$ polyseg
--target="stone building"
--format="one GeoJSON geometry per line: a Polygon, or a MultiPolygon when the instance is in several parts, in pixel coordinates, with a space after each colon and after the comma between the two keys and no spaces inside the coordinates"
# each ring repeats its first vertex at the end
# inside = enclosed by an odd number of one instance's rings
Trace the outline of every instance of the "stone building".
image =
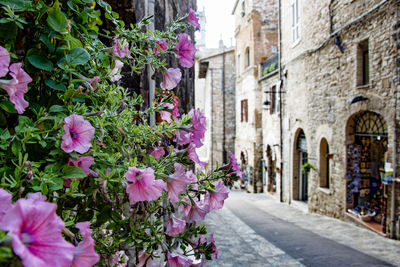
{"type": "Polygon", "coordinates": [[[281,22],[281,67],[282,87],[276,90],[282,90],[283,160],[282,200],[292,204],[300,205],[311,211],[345,220],[353,220],[383,235],[399,239],[399,206],[400,196],[398,183],[390,184],[391,176],[396,177],[399,170],[398,122],[399,118],[398,97],[400,60],[398,55],[400,36],[400,1],[386,0],[341,0],[321,1],[289,0],[280,2],[281,22]]]}
{"type": "Polygon", "coordinates": [[[196,55],[195,76],[196,74],[195,87],[195,104],[196,108],[200,108],[207,118],[206,132],[204,142],[204,146],[198,149],[197,152],[201,161],[207,162],[206,169],[210,170],[217,167],[217,163],[221,165],[229,162],[229,152],[233,152],[235,147],[235,64],[234,49],[225,47],[221,42],[220,48],[215,49],[205,48],[199,48],[196,55]]]}
{"type": "Polygon", "coordinates": [[[235,154],[240,158],[239,162],[244,173],[244,178],[248,184],[248,189],[254,192],[263,192],[262,179],[262,159],[263,155],[262,134],[262,92],[258,83],[258,80],[261,76],[258,65],[277,52],[277,0],[236,0],[232,13],[235,17],[235,29],[236,47],[235,51],[236,71],[236,129],[235,154]]]}

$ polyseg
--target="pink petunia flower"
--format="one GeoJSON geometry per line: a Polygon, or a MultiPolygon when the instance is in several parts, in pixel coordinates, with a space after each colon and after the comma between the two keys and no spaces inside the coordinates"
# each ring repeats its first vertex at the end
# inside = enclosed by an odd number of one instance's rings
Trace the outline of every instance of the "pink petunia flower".
{"type": "Polygon", "coordinates": [[[204,137],[206,130],[206,126],[205,128],[206,122],[206,117],[201,113],[200,109],[194,109],[190,110],[189,115],[191,115],[192,119],[192,129],[193,127],[192,134],[192,141],[195,145],[198,148],[202,146],[203,144],[201,141],[204,137]]]}
{"type": "Polygon", "coordinates": [[[83,116],[72,114],[64,119],[64,126],[63,126],[65,133],[62,138],[61,148],[67,153],[74,151],[78,152],[78,153],[82,154],[88,151],[91,146],[91,140],[93,139],[95,130],[92,126],[89,121],[84,120],[83,116]]]}
{"type": "MultiPolygon", "coordinates": [[[[89,156],[85,156],[77,159],[73,158],[69,158],[68,166],[73,166],[81,168],[86,175],[89,175],[90,173],[90,169],[89,169],[93,163],[94,159],[93,157],[89,156]]],[[[81,178],[75,178],[78,179],[83,179],[81,178]]]]}
{"type": "Polygon", "coordinates": [[[134,167],[129,167],[127,172],[124,177],[129,181],[133,183],[127,186],[126,191],[129,195],[130,203],[133,204],[140,201],[147,201],[154,200],[158,199],[161,195],[162,191],[166,188],[165,182],[161,180],[155,180],[154,171],[153,169],[149,167],[144,170],[141,170],[134,167]]]}
{"type": "Polygon", "coordinates": [[[8,52],[4,47],[0,46],[0,77],[3,77],[8,73],[9,69],[10,60],[10,56],[8,52]]]}
{"type": "Polygon", "coordinates": [[[195,16],[195,11],[193,10],[191,5],[189,5],[189,13],[187,18],[187,22],[193,26],[198,29],[200,29],[199,19],[195,16]]]}
{"type": "Polygon", "coordinates": [[[136,267],[151,267],[156,266],[156,261],[150,257],[151,256],[145,253],[146,252],[141,251],[140,253],[139,251],[139,256],[138,261],[139,259],[138,265],[137,263],[136,267]]]}
{"type": "Polygon", "coordinates": [[[213,254],[216,260],[217,258],[218,260],[218,252],[217,248],[215,244],[215,241],[213,237],[213,234],[211,234],[210,237],[211,244],[212,246],[213,254]]]}
{"type": "Polygon", "coordinates": [[[187,151],[188,149],[188,156],[191,160],[199,165],[203,168],[205,166],[206,162],[201,162],[196,152],[196,146],[192,143],[188,146],[187,151]]]}
{"type": "Polygon", "coordinates": [[[30,200],[34,201],[38,200],[45,201],[47,200],[47,197],[40,192],[35,192],[37,193],[28,193],[27,195],[27,199],[30,200]]]}
{"type": "Polygon", "coordinates": [[[124,58],[125,56],[128,58],[132,58],[132,56],[130,54],[129,46],[128,42],[124,39],[120,45],[119,36],[120,35],[118,35],[114,37],[114,44],[112,48],[112,54],[120,58],[124,58]]]}
{"type": "Polygon", "coordinates": [[[115,60],[115,64],[113,69],[111,71],[110,76],[110,80],[113,82],[119,81],[120,80],[122,76],[120,74],[121,68],[122,68],[124,64],[123,62],[119,60],[115,60]]]}
{"type": "Polygon", "coordinates": [[[76,224],[76,228],[80,230],[83,239],[75,248],[74,258],[73,260],[72,267],[91,267],[99,261],[99,255],[95,252],[94,247],[94,241],[91,236],[90,229],[90,222],[81,222],[76,224]]]}
{"type": "Polygon", "coordinates": [[[168,122],[166,123],[170,123],[172,119],[172,115],[171,112],[167,111],[160,111],[160,116],[162,120],[168,122]]]}
{"type": "Polygon", "coordinates": [[[179,198],[180,194],[186,191],[186,187],[191,183],[192,183],[192,177],[186,175],[186,171],[183,165],[182,165],[178,163],[174,163],[175,172],[172,176],[168,178],[167,182],[167,186],[168,198],[172,203],[175,203],[179,201],[179,198]]]}
{"type": "Polygon", "coordinates": [[[219,209],[223,208],[224,200],[228,198],[229,193],[229,189],[225,185],[223,181],[219,180],[212,183],[216,187],[215,190],[210,190],[212,191],[207,192],[205,199],[205,203],[207,203],[209,207],[210,211],[219,209]]]}
{"type": "Polygon", "coordinates": [[[160,83],[160,87],[164,90],[170,90],[176,87],[179,82],[180,82],[182,75],[182,74],[179,68],[169,68],[163,72],[163,82],[160,83]]]}
{"type": "Polygon", "coordinates": [[[12,208],[12,195],[4,189],[0,188],[0,225],[1,223],[3,218],[8,210],[12,208]]]}
{"type": "MultiPolygon", "coordinates": [[[[73,166],[78,167],[82,169],[86,175],[89,175],[90,173],[90,166],[93,164],[94,158],[90,156],[85,156],[83,157],[78,158],[80,159],[69,158],[68,166],[73,166]]],[[[80,180],[84,179],[82,178],[64,178],[63,183],[65,187],[69,187],[73,179],[80,180]]]]}
{"type": "Polygon", "coordinates": [[[183,130],[180,130],[176,132],[177,140],[178,145],[185,145],[190,143],[191,141],[191,133],[183,130]]]}
{"type": "Polygon", "coordinates": [[[165,233],[170,236],[176,236],[180,233],[182,232],[186,225],[186,222],[183,220],[173,217],[169,220],[166,231],[165,233]]]}
{"type": "Polygon", "coordinates": [[[209,214],[209,209],[207,205],[204,202],[193,199],[194,205],[192,205],[192,204],[188,197],[185,197],[182,202],[182,203],[179,207],[179,211],[180,213],[185,219],[187,223],[190,223],[198,221],[204,220],[205,217],[208,212],[209,214]]]}
{"type": "Polygon", "coordinates": [[[183,255],[179,254],[175,254],[169,253],[167,255],[167,267],[189,267],[192,263],[193,261],[187,257],[183,255]]]}
{"type": "Polygon", "coordinates": [[[174,118],[178,118],[180,116],[178,107],[179,103],[179,101],[175,98],[174,97],[173,103],[174,109],[173,107],[172,114],[174,118]]]}
{"type": "Polygon", "coordinates": [[[3,231],[8,231],[12,238],[12,244],[13,250],[21,259],[24,266],[36,267],[49,266],[64,266],[69,267],[73,259],[75,249],[73,245],[62,238],[61,230],[65,227],[64,223],[56,214],[57,205],[39,200],[34,201],[25,199],[19,199],[4,217],[1,227],[3,231]]]}
{"type": "Polygon", "coordinates": [[[100,76],[96,76],[90,79],[90,81],[91,87],[92,85],[93,90],[96,90],[97,88],[97,83],[100,82],[100,76]]]}
{"type": "Polygon", "coordinates": [[[154,48],[154,54],[158,55],[161,51],[161,50],[164,51],[169,48],[168,47],[168,46],[165,40],[166,39],[163,39],[156,41],[156,44],[154,48]]]}
{"type": "Polygon", "coordinates": [[[0,80],[0,87],[6,90],[9,96],[10,100],[14,105],[15,108],[19,114],[22,114],[28,106],[30,104],[24,99],[24,95],[28,90],[28,85],[32,80],[30,76],[22,69],[22,63],[13,63],[10,67],[10,75],[14,78],[11,80],[0,80]]]}
{"type": "Polygon", "coordinates": [[[124,253],[126,252],[122,250],[115,253],[110,260],[110,266],[117,267],[126,267],[128,263],[129,257],[124,253]]]}
{"type": "Polygon", "coordinates": [[[155,158],[158,159],[162,156],[165,155],[165,151],[163,147],[154,147],[152,153],[151,151],[151,155],[155,158]]]}
{"type": "Polygon", "coordinates": [[[196,50],[195,46],[191,43],[191,39],[189,35],[185,33],[182,33],[178,35],[178,42],[175,47],[177,51],[176,55],[180,60],[180,64],[184,67],[189,68],[193,66],[194,64],[194,59],[196,51],[196,50]]]}
{"type": "Polygon", "coordinates": [[[228,169],[231,169],[235,175],[242,179],[243,173],[239,168],[237,164],[237,161],[234,154],[231,152],[229,152],[230,158],[230,162],[228,166],[228,169]]]}

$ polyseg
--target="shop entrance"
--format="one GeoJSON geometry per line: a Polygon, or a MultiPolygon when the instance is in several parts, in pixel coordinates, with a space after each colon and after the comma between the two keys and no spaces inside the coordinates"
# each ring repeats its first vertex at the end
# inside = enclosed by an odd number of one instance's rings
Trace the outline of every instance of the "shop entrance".
{"type": "Polygon", "coordinates": [[[293,155],[293,199],[302,201],[307,202],[308,200],[308,173],[303,171],[303,165],[308,162],[307,140],[303,130],[300,130],[297,136],[297,140],[295,143],[295,147],[293,155]]]}
{"type": "Polygon", "coordinates": [[[347,187],[346,202],[347,212],[361,220],[365,224],[371,228],[380,232],[385,232],[386,218],[386,199],[384,195],[385,186],[382,181],[388,142],[386,123],[382,116],[374,112],[364,111],[350,118],[347,131],[348,132],[347,159],[347,187]]]}

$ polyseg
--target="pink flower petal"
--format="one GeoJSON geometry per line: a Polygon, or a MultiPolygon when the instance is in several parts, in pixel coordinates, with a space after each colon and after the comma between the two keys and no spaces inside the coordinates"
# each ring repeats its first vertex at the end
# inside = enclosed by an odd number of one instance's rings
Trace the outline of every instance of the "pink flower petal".
{"type": "Polygon", "coordinates": [[[10,62],[10,56],[8,52],[4,47],[0,46],[0,77],[2,77],[6,75],[8,73],[9,69],[8,69],[10,62]]]}
{"type": "Polygon", "coordinates": [[[181,65],[184,67],[189,68],[193,66],[194,64],[194,59],[196,51],[196,50],[195,46],[191,43],[191,39],[189,35],[185,33],[182,33],[178,35],[178,42],[175,47],[177,51],[176,55],[180,60],[181,65]]]}
{"type": "Polygon", "coordinates": [[[168,68],[164,73],[163,80],[164,81],[160,83],[160,87],[165,90],[170,90],[176,87],[179,82],[180,82],[182,75],[182,74],[179,68],[173,69],[175,68],[168,68]]]}
{"type": "Polygon", "coordinates": [[[199,19],[195,16],[195,11],[193,10],[191,5],[189,5],[189,13],[187,18],[187,22],[193,26],[198,29],[200,29],[199,19]]]}
{"type": "Polygon", "coordinates": [[[63,128],[64,128],[65,133],[62,138],[61,148],[67,153],[74,151],[78,152],[78,153],[82,154],[88,151],[92,145],[91,144],[91,140],[93,139],[95,130],[89,122],[85,120],[81,115],[72,114],[64,119],[65,124],[63,128]]]}
{"type": "Polygon", "coordinates": [[[1,227],[3,231],[8,231],[12,238],[12,246],[14,251],[21,259],[24,266],[40,267],[43,266],[70,266],[72,262],[75,249],[73,245],[63,239],[61,231],[64,227],[64,223],[56,214],[56,204],[38,200],[34,201],[25,199],[19,199],[7,213],[3,219],[1,227]]]}
{"type": "Polygon", "coordinates": [[[170,236],[176,236],[180,233],[182,232],[186,225],[186,222],[183,220],[173,217],[169,220],[167,227],[167,228],[165,233],[170,236]]]}
{"type": "Polygon", "coordinates": [[[6,191],[4,189],[0,188],[0,225],[1,223],[3,218],[8,210],[13,207],[12,202],[12,195],[6,191]]]}
{"type": "Polygon", "coordinates": [[[76,228],[80,230],[83,240],[77,244],[79,245],[75,249],[74,259],[73,262],[72,267],[91,267],[99,261],[99,255],[95,252],[94,247],[94,241],[91,236],[90,229],[90,222],[81,222],[76,224],[76,228]]]}

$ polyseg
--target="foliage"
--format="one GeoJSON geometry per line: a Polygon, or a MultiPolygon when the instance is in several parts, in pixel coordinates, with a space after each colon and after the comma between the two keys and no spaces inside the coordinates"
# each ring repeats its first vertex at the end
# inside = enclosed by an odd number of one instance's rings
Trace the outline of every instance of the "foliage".
{"type": "MultiPolygon", "coordinates": [[[[57,204],[56,214],[65,222],[64,237],[67,241],[85,239],[84,233],[79,234],[75,224],[86,221],[90,222],[95,251],[100,255],[100,264],[113,266],[123,259],[121,250],[135,257],[131,259],[135,264],[144,258],[139,255],[148,255],[147,263],[150,259],[164,261],[171,252],[198,259],[211,259],[211,255],[216,253],[214,242],[203,238],[207,233],[206,227],[187,222],[185,230],[175,236],[169,236],[164,232],[172,215],[187,219],[179,209],[204,206],[207,212],[212,211],[206,202],[219,194],[216,188],[216,181],[221,181],[228,187],[237,177],[231,174],[235,168],[224,166],[212,171],[193,174],[192,179],[179,194],[179,202],[171,202],[167,185],[154,200],[133,201],[127,188],[136,182],[147,179],[140,171],[150,168],[154,171],[154,179],[169,185],[176,179],[190,176],[194,162],[200,163],[195,152],[197,145],[182,139],[184,134],[190,134],[192,139],[205,137],[202,131],[203,122],[197,122],[200,116],[195,111],[178,119],[176,112],[178,102],[170,95],[160,94],[147,109],[142,97],[117,84],[122,65],[128,65],[132,72],[140,74],[147,66],[164,73],[167,67],[165,61],[167,54],[175,54],[179,36],[191,23],[184,17],[178,18],[163,32],[145,30],[152,18],[147,17],[135,25],[126,25],[104,0],[80,0],[58,1],[42,0],[0,0],[0,45],[8,51],[12,62],[22,62],[24,71],[32,78],[28,92],[22,95],[30,105],[22,112],[17,109],[4,79],[0,86],[7,91],[0,95],[0,170],[1,188],[12,194],[13,204],[30,193],[40,192],[50,202],[57,204]],[[82,129],[77,124],[78,119],[88,127],[94,128],[94,132],[85,148],[72,148],[66,144],[68,137],[74,142],[82,129]],[[153,114],[173,117],[169,122],[164,120],[149,126],[148,118],[153,114]],[[111,21],[115,28],[112,32],[101,28],[104,20],[111,21]],[[127,180],[130,166],[140,170],[132,180],[127,180]],[[163,39],[169,45],[164,50],[155,43],[163,39]],[[178,177],[176,163],[184,167],[183,175],[178,177]],[[154,155],[155,148],[164,150],[164,156],[154,155]],[[76,119],[75,124],[68,124],[72,117],[76,119]]],[[[12,265],[23,256],[14,254],[6,241],[14,235],[1,230],[0,262],[5,265],[12,265]]],[[[5,78],[9,79],[12,71],[5,78]]]]}

